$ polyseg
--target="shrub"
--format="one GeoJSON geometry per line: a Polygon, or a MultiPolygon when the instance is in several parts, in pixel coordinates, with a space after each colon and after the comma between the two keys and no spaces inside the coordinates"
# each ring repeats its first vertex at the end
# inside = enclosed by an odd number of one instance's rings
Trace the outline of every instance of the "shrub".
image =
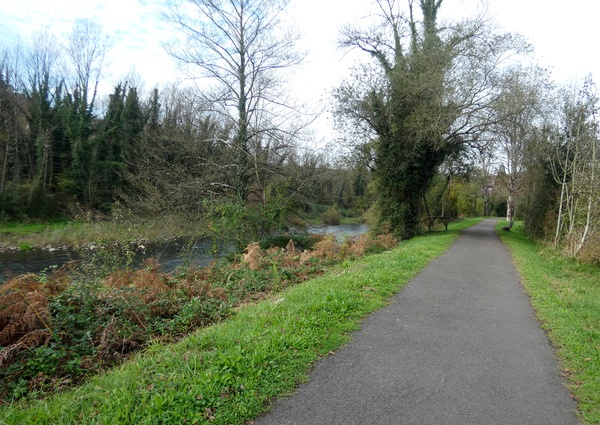
{"type": "Polygon", "coordinates": [[[321,220],[324,225],[340,225],[341,215],[335,207],[331,207],[331,208],[324,212],[321,217],[321,220]]]}
{"type": "Polygon", "coordinates": [[[260,248],[264,250],[275,247],[286,248],[290,240],[293,241],[294,246],[303,250],[311,249],[316,242],[314,238],[306,234],[282,233],[284,234],[271,235],[261,240],[259,243],[260,248]]]}
{"type": "Polygon", "coordinates": [[[579,258],[582,262],[600,264],[600,231],[596,231],[586,243],[582,249],[579,254],[579,258]]]}

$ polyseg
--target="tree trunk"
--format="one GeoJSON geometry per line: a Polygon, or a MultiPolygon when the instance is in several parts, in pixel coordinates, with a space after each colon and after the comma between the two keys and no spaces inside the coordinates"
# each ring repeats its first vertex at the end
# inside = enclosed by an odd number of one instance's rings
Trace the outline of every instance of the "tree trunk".
{"type": "Polygon", "coordinates": [[[592,157],[590,161],[590,179],[588,195],[587,209],[586,220],[582,236],[573,254],[576,257],[585,245],[591,233],[592,220],[592,216],[595,192],[595,180],[597,156],[596,145],[597,145],[596,140],[591,140],[592,148],[592,157]]]}

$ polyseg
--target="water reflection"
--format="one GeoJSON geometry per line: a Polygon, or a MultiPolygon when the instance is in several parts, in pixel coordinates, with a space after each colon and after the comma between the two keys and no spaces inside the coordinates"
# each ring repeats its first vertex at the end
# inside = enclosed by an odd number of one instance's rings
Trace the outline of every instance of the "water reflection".
{"type": "Polygon", "coordinates": [[[307,226],[307,232],[313,234],[331,234],[335,236],[338,242],[342,242],[345,238],[351,236],[356,236],[365,233],[369,230],[367,224],[344,224],[340,225],[320,226],[307,226]]]}

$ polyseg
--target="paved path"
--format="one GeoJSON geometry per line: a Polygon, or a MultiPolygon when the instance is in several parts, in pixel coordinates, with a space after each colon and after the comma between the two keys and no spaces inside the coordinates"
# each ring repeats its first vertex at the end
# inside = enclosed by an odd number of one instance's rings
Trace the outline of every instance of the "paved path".
{"type": "Polygon", "coordinates": [[[256,425],[284,425],[289,424],[322,425],[380,424],[459,425],[569,425],[578,423],[574,412],[576,407],[560,377],[560,370],[552,349],[535,319],[527,297],[520,284],[509,253],[493,232],[494,220],[487,220],[465,231],[450,249],[431,264],[396,296],[391,305],[368,317],[349,345],[320,362],[310,374],[309,382],[300,386],[295,396],[278,401],[271,413],[256,420],[256,425]]]}

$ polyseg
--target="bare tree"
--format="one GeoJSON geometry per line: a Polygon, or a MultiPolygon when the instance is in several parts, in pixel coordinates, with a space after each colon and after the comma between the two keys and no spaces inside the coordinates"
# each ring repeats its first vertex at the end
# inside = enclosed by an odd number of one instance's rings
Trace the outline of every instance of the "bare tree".
{"type": "Polygon", "coordinates": [[[78,19],[75,23],[70,33],[67,34],[66,39],[65,49],[68,61],[68,68],[71,74],[66,76],[66,79],[69,83],[71,94],[76,93],[82,97],[82,102],[91,114],[94,107],[97,95],[98,86],[104,69],[106,54],[110,45],[110,41],[108,37],[103,34],[100,25],[89,19],[78,19]]]}
{"type": "Polygon", "coordinates": [[[226,139],[229,129],[223,128],[210,112],[210,106],[189,88],[181,89],[171,86],[159,93],[155,91],[154,106],[155,122],[149,124],[131,156],[134,160],[127,167],[126,177],[133,190],[129,193],[123,195],[127,203],[132,205],[141,215],[153,215],[174,212],[185,214],[197,214],[203,198],[220,197],[232,185],[233,173],[227,165],[231,149],[219,140],[226,139]]]}
{"type": "Polygon", "coordinates": [[[592,80],[588,78],[580,89],[564,92],[559,119],[559,131],[555,133],[554,150],[551,159],[554,176],[560,188],[560,195],[554,245],[558,247],[565,238],[571,255],[577,256],[591,238],[600,225],[600,216],[598,212],[600,205],[600,192],[597,188],[600,169],[598,122],[599,99],[596,88],[592,80]]]}
{"type": "Polygon", "coordinates": [[[94,114],[98,87],[104,68],[104,62],[110,40],[102,34],[101,27],[96,23],[87,19],[81,19],[76,21],[71,31],[66,37],[65,47],[67,64],[65,66],[65,87],[67,94],[62,100],[61,111],[65,124],[65,130],[71,154],[71,174],[75,179],[78,189],[78,197],[87,207],[94,207],[97,200],[99,176],[96,169],[96,160],[97,146],[96,141],[92,139],[94,114]]]}
{"type": "Polygon", "coordinates": [[[187,0],[179,2],[169,0],[164,16],[181,33],[181,38],[166,45],[169,54],[186,66],[187,71],[194,77],[207,77],[213,85],[205,92],[226,122],[234,128],[232,144],[237,151],[235,190],[240,201],[247,201],[252,173],[253,159],[258,154],[252,150],[260,147],[261,140],[271,139],[292,138],[295,134],[285,122],[285,111],[291,111],[280,76],[282,71],[300,63],[303,57],[296,52],[295,46],[298,36],[293,32],[282,27],[283,12],[290,0],[187,0]]]}
{"type": "Polygon", "coordinates": [[[544,115],[544,106],[547,100],[547,94],[550,88],[548,76],[544,69],[537,67],[516,66],[506,70],[500,79],[499,85],[501,89],[500,94],[494,101],[492,105],[492,112],[493,120],[491,129],[494,139],[497,159],[503,171],[499,175],[496,183],[505,191],[507,202],[507,220],[512,221],[515,214],[516,200],[522,189],[526,168],[526,157],[528,145],[532,143],[543,121],[544,115]]]}

